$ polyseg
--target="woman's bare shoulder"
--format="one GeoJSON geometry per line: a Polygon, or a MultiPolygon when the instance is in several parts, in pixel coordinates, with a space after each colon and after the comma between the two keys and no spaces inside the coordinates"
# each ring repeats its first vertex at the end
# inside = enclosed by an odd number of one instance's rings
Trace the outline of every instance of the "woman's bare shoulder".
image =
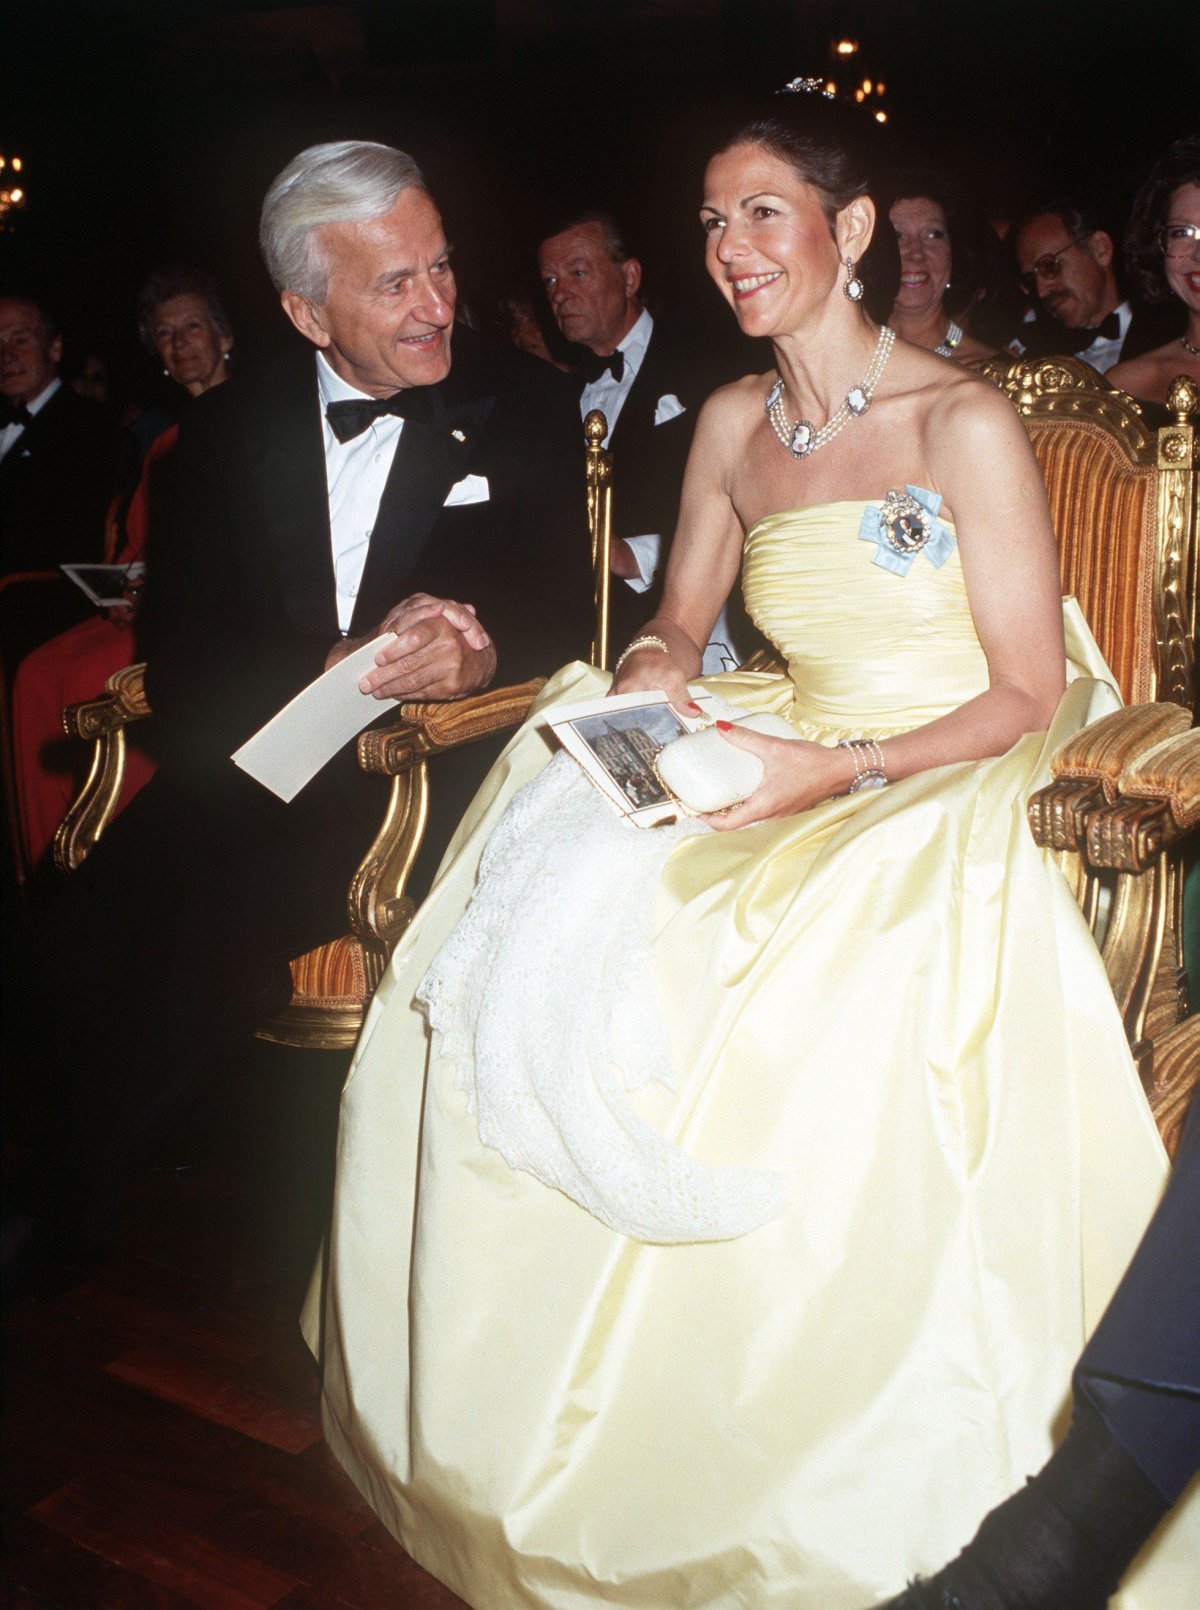
{"type": "Polygon", "coordinates": [[[709,437],[728,437],[733,434],[745,436],[761,416],[763,403],[768,389],[768,375],[750,374],[720,387],[710,394],[701,408],[697,423],[697,433],[702,431],[709,437]]]}
{"type": "Polygon", "coordinates": [[[1177,338],[1121,364],[1106,372],[1108,384],[1138,399],[1166,404],[1169,387],[1177,376],[1186,375],[1200,382],[1200,363],[1183,349],[1177,338]]]}

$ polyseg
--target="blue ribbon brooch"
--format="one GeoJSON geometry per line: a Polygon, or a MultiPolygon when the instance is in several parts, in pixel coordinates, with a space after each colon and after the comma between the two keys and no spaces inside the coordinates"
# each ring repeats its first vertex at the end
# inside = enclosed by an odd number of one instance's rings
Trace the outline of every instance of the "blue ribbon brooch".
{"type": "Polygon", "coordinates": [[[955,540],[949,528],[937,518],[942,502],[942,495],[907,484],[904,491],[889,490],[880,507],[869,505],[864,512],[858,535],[859,539],[875,544],[872,562],[901,576],[908,575],[917,554],[923,552],[935,567],[940,567],[952,553],[955,540]]]}

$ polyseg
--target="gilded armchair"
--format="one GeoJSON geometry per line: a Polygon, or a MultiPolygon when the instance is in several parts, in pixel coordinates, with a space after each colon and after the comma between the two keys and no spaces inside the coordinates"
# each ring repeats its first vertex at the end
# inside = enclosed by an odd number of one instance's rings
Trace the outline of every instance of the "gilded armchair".
{"type": "MultiPolygon", "coordinates": [[[[391,780],[381,826],[353,876],[347,899],[348,933],[290,961],[292,993],[287,1007],[258,1026],[258,1037],[283,1045],[315,1049],[349,1049],[356,1041],[368,1003],[415,908],[405,889],[430,813],[429,763],[438,753],[516,726],[524,719],[544,681],[537,679],[515,686],[499,688],[456,702],[400,704],[397,720],[364,732],[357,742],[361,769],[391,780]]],[[[110,676],[103,696],[65,709],[63,719],[67,734],[93,743],[90,773],[57,832],[54,849],[55,864],[66,873],[80,866],[112,819],[120,793],[125,763],[126,727],[152,714],[144,689],[144,665],[132,665],[110,676]]],[[[595,583],[596,631],[592,649],[594,663],[606,666],[612,482],[611,455],[600,446],[608,429],[602,413],[592,412],[585,423],[587,447],[586,494],[595,583]]]]}
{"type": "Polygon", "coordinates": [[[993,359],[978,367],[1005,390],[1024,419],[1045,479],[1060,550],[1063,591],[1075,596],[1120,686],[1126,707],[1081,731],[1053,758],[1054,781],[1030,799],[1029,822],[1036,841],[1056,852],[1099,944],[1147,1094],[1168,1145],[1172,1148],[1200,1071],[1200,1016],[1186,1019],[1189,963],[1193,989],[1200,989],[1200,958],[1183,957],[1181,841],[1200,825],[1200,731],[1193,726],[1196,692],[1197,566],[1200,549],[1200,502],[1197,495],[1200,430],[1188,419],[1200,403],[1200,389],[1183,377],[1171,389],[1172,422],[1158,431],[1148,427],[1137,404],[1078,361],[1057,359],[1031,364],[993,359]]]}

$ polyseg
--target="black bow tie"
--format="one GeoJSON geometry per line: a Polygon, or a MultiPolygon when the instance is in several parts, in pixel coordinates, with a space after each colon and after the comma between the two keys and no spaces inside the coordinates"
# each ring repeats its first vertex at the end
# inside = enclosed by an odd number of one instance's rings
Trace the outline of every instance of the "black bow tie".
{"type": "Polygon", "coordinates": [[[1112,340],[1119,339],[1121,334],[1120,321],[1117,311],[1113,311],[1102,320],[1100,324],[1094,327],[1090,327],[1084,332],[1089,338],[1085,345],[1089,345],[1098,340],[1112,340]]]}
{"type": "Polygon", "coordinates": [[[405,388],[386,398],[374,399],[365,397],[331,402],[326,407],[325,413],[330,426],[339,441],[344,444],[365,432],[375,420],[385,415],[421,422],[428,422],[430,410],[428,388],[405,388]]]}
{"type": "Polygon", "coordinates": [[[610,373],[617,382],[622,381],[625,370],[625,353],[619,349],[606,356],[601,356],[589,351],[580,357],[579,368],[586,384],[592,384],[600,380],[606,373],[610,373]]]}
{"type": "Polygon", "coordinates": [[[24,401],[16,402],[0,397],[0,426],[7,426],[13,424],[27,427],[32,423],[33,417],[24,401]]]}

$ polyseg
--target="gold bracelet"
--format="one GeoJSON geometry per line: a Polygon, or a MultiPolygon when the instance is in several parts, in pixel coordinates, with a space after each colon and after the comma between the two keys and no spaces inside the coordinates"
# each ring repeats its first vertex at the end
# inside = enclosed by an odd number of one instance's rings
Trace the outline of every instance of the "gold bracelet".
{"type": "Polygon", "coordinates": [[[613,671],[614,680],[619,673],[626,659],[636,652],[646,648],[655,648],[670,656],[671,651],[667,643],[659,636],[648,634],[636,638],[630,642],[619,657],[613,671]]]}

